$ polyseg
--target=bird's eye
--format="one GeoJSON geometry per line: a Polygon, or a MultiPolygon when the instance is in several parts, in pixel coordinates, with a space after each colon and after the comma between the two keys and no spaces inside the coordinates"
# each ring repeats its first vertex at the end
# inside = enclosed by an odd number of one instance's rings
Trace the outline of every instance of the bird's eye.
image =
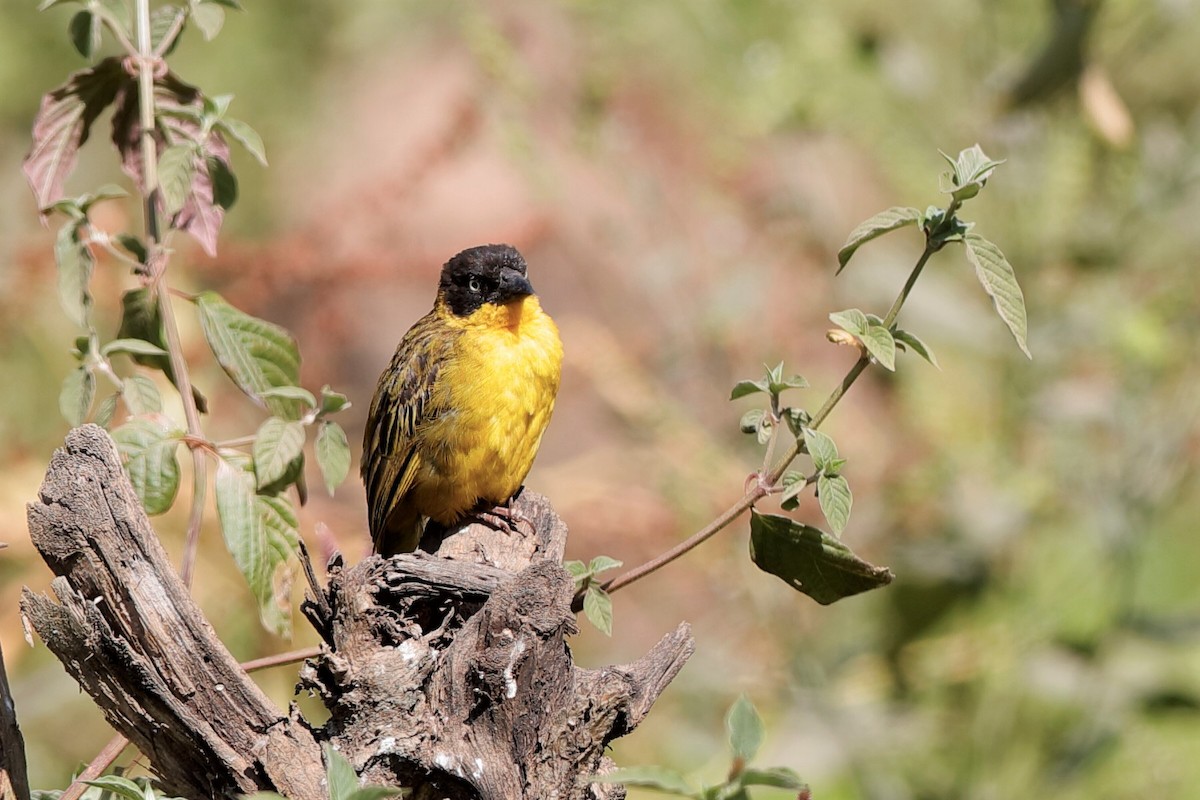
{"type": "Polygon", "coordinates": [[[468,289],[473,293],[479,293],[481,290],[481,283],[477,277],[472,276],[469,280],[468,285],[468,289]]]}

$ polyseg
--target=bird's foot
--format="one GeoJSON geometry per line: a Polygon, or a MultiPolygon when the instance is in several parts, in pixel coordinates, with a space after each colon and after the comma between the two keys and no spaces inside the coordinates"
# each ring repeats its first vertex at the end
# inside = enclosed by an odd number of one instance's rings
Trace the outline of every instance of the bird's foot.
{"type": "Polygon", "coordinates": [[[479,522],[501,532],[527,532],[530,537],[537,534],[532,522],[523,515],[513,503],[513,499],[511,498],[504,503],[489,508],[477,510],[473,516],[479,522]]]}

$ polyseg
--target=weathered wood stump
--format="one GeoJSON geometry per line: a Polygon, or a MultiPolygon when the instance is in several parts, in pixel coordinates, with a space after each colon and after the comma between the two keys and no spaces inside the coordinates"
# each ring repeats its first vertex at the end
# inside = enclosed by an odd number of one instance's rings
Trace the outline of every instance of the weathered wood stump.
{"type": "Polygon", "coordinates": [[[327,588],[307,599],[303,609],[325,640],[324,652],[301,669],[300,687],[318,693],[332,712],[329,723],[314,730],[292,708],[287,714],[272,706],[224,648],[168,562],[121,468],[116,449],[103,429],[89,425],[73,430],[52,461],[37,502],[29,505],[30,536],[52,570],[57,601],[26,590],[21,605],[33,628],[102,709],[111,724],[147,754],[166,792],[204,799],[268,789],[298,800],[326,797],[320,743],[330,741],[357,769],[364,782],[416,786],[416,797],[506,799],[620,797],[621,788],[587,783],[588,776],[607,768],[604,747],[636,726],[691,653],[694,645],[685,623],[634,664],[589,671],[574,666],[565,638],[577,630],[570,610],[573,581],[560,564],[567,530],[543,497],[526,492],[513,504],[519,520],[514,533],[475,524],[447,533],[436,554],[416,553],[386,559],[373,557],[347,569],[335,558],[327,588]]]}

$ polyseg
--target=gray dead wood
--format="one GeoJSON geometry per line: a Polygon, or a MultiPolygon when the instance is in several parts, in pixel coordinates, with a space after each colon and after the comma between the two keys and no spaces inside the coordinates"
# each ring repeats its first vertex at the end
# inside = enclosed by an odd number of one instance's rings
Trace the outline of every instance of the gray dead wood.
{"type": "Polygon", "coordinates": [[[41,638],[101,708],[110,724],[147,755],[167,792],[195,799],[272,789],[296,800],[325,798],[321,753],[313,734],[297,719],[281,713],[254,684],[222,644],[170,565],[123,471],[114,443],[101,428],[90,425],[70,431],[64,447],[55,452],[37,500],[28,507],[29,528],[34,544],[57,577],[51,585],[59,601],[25,590],[21,609],[41,638]]]}
{"type": "Polygon", "coordinates": [[[0,800],[28,800],[30,795],[23,738],[17,723],[14,701],[10,689],[3,663],[2,653],[0,653],[0,800]]]}
{"type": "Polygon", "coordinates": [[[441,537],[439,552],[370,558],[348,569],[335,557],[327,587],[305,602],[304,611],[326,642],[322,655],[304,664],[300,687],[319,693],[331,712],[330,722],[316,731],[270,705],[217,639],[169,565],[125,477],[110,438],[96,426],[74,429],[51,463],[38,503],[29,506],[30,529],[36,545],[58,577],[53,585],[60,602],[27,591],[21,603],[34,628],[116,727],[146,753],[167,791],[198,799],[269,788],[299,800],[326,796],[318,742],[329,741],[354,765],[364,783],[415,786],[417,798],[505,800],[520,798],[577,800],[624,797],[622,787],[588,783],[588,776],[612,767],[603,754],[608,743],[636,727],[694,649],[685,623],[630,665],[593,670],[575,667],[565,638],[575,632],[572,579],[560,565],[567,529],[543,497],[527,491],[514,502],[515,531],[470,524],[441,537]]]}

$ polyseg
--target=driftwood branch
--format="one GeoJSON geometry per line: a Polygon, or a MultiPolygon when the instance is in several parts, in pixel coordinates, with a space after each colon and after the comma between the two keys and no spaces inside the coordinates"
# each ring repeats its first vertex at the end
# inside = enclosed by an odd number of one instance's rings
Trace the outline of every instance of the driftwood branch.
{"type": "Polygon", "coordinates": [[[574,667],[566,638],[575,632],[572,579],[560,565],[567,529],[543,497],[526,492],[514,504],[515,530],[496,530],[477,523],[446,533],[436,554],[416,553],[386,559],[373,557],[347,569],[335,558],[327,586],[304,603],[305,613],[326,641],[321,654],[302,667],[300,687],[320,694],[332,714],[328,724],[313,731],[295,714],[275,710],[222,646],[170,566],[122,472],[115,448],[101,428],[86,426],[72,431],[51,464],[39,500],[28,509],[33,541],[58,577],[53,585],[58,601],[26,591],[21,604],[33,627],[119,730],[147,754],[166,791],[190,797],[217,797],[268,788],[298,800],[326,796],[319,743],[329,741],[354,764],[364,782],[413,786],[417,798],[557,798],[570,799],[623,797],[620,787],[588,784],[588,775],[609,769],[604,747],[636,726],[693,651],[687,625],[682,625],[634,664],[595,670],[574,667]]]}
{"type": "Polygon", "coordinates": [[[27,775],[24,742],[18,726],[15,711],[15,706],[4,667],[2,653],[0,653],[0,800],[29,800],[30,792],[27,775]]]}

